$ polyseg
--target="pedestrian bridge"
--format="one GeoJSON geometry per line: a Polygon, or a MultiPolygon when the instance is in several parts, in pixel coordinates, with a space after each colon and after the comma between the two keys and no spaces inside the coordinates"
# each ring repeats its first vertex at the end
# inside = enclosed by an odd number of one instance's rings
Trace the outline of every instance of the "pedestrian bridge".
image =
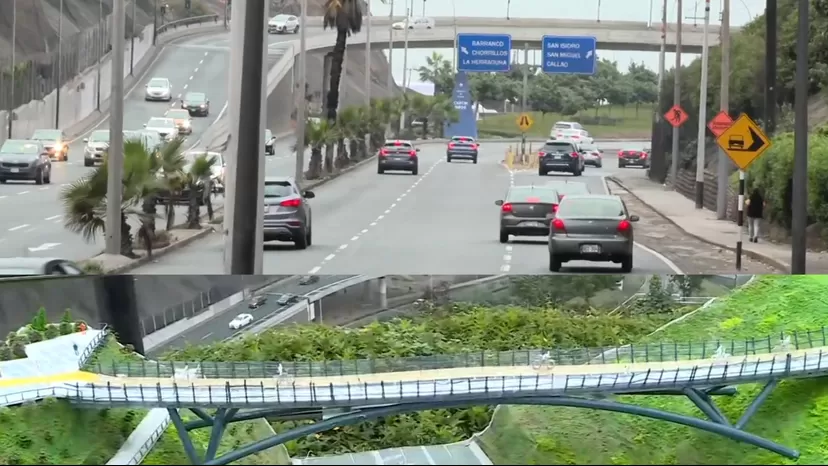
{"type": "MultiPolygon", "coordinates": [[[[675,343],[630,345],[616,348],[559,349],[549,353],[555,364],[539,365],[540,350],[488,352],[379,360],[352,360],[317,362],[168,362],[144,361],[126,364],[97,365],[91,368],[53,373],[34,373],[0,378],[0,403],[10,405],[51,397],[64,398],[77,405],[92,408],[124,407],[168,409],[187,449],[189,429],[211,426],[219,439],[226,423],[266,416],[295,418],[305,413],[321,414],[321,421],[286,432],[217,458],[191,456],[196,464],[222,464],[302,436],[379,417],[418,410],[486,404],[532,404],[582,407],[641,415],[707,430],[793,458],[798,457],[798,452],[741,430],[780,380],[788,378],[808,378],[828,375],[828,347],[824,329],[778,337],[726,342],[675,343]],[[687,396],[710,420],[705,420],[602,399],[611,394],[667,394],[687,396]],[[733,384],[764,382],[766,387],[735,424],[725,418],[712,399],[712,395],[726,395],[733,384]],[[185,424],[177,410],[188,408],[202,420],[185,424]],[[214,418],[206,414],[206,408],[218,409],[214,418]]],[[[104,340],[105,331],[89,331],[93,336],[87,347],[94,349],[104,340]]]]}

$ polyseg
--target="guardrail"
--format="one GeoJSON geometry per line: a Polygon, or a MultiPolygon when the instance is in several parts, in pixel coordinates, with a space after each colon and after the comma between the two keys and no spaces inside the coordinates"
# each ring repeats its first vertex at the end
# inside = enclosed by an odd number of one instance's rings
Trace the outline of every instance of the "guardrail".
{"type": "Polygon", "coordinates": [[[319,377],[361,375],[382,373],[480,367],[509,367],[533,365],[544,352],[548,352],[557,366],[662,362],[672,362],[724,357],[749,356],[796,350],[828,347],[828,331],[823,327],[819,329],[740,340],[718,340],[698,342],[644,343],[623,346],[569,349],[531,349],[496,352],[492,351],[389,359],[370,359],[319,361],[229,362],[169,362],[147,361],[98,365],[94,368],[98,373],[112,376],[169,378],[196,372],[200,378],[232,379],[280,377],[286,373],[294,377],[319,377]]]}
{"type": "Polygon", "coordinates": [[[130,459],[124,464],[131,466],[136,465],[140,465],[152,449],[153,449],[160,438],[164,433],[171,423],[171,420],[168,415],[166,421],[158,425],[158,426],[130,459]]]}
{"type": "Polygon", "coordinates": [[[219,18],[219,14],[213,14],[209,15],[205,15],[197,16],[171,21],[161,25],[156,30],[156,34],[159,35],[170,30],[176,30],[182,27],[187,28],[192,25],[196,25],[209,22],[218,23],[219,18]]]}
{"type": "Polygon", "coordinates": [[[78,367],[81,368],[85,366],[94,353],[105,340],[109,332],[107,324],[104,324],[100,330],[83,350],[80,354],[78,360],[78,367]]]}

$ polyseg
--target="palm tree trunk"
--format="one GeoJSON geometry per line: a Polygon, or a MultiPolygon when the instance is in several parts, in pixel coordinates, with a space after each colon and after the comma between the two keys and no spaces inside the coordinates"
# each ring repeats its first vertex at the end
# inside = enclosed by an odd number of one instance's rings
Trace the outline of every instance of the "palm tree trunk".
{"type": "Polygon", "coordinates": [[[173,228],[175,220],[175,211],[174,209],[175,205],[172,199],[173,194],[170,192],[170,199],[165,206],[166,220],[166,230],[169,231],[173,228]]]}
{"type": "Polygon", "coordinates": [[[325,173],[329,174],[333,173],[334,169],[334,154],[335,144],[326,144],[325,146],[324,169],[325,173]]]}
{"type": "Polygon", "coordinates": [[[349,149],[350,159],[353,164],[362,158],[362,154],[359,153],[358,144],[356,138],[349,139],[349,149]]]}
{"type": "Polygon", "coordinates": [[[195,186],[191,186],[189,191],[188,200],[187,223],[187,229],[200,229],[201,227],[199,220],[200,215],[199,198],[199,194],[198,190],[195,186]]]}
{"type": "Polygon", "coordinates": [[[156,205],[157,203],[155,195],[150,195],[142,200],[142,212],[145,214],[144,219],[144,223],[149,232],[154,235],[156,228],[155,220],[157,213],[157,209],[156,205]]]}
{"type": "Polygon", "coordinates": [[[133,238],[131,234],[131,228],[128,223],[127,216],[122,210],[121,215],[121,246],[120,244],[121,255],[131,258],[135,258],[136,256],[133,247],[133,238]]]}
{"type": "Polygon", "coordinates": [[[309,163],[309,167],[307,175],[307,180],[312,180],[320,178],[322,173],[322,147],[311,147],[311,155],[309,163]]]}
{"type": "Polygon", "coordinates": [[[346,146],[346,142],[344,138],[342,138],[337,141],[337,151],[335,163],[336,168],[340,169],[346,167],[349,163],[349,157],[353,154],[349,154],[346,146]]]}
{"type": "Polygon", "coordinates": [[[332,52],[332,57],[330,73],[329,88],[327,96],[327,118],[329,122],[336,123],[339,100],[339,91],[342,73],[348,33],[348,29],[338,29],[336,42],[332,52]]]}

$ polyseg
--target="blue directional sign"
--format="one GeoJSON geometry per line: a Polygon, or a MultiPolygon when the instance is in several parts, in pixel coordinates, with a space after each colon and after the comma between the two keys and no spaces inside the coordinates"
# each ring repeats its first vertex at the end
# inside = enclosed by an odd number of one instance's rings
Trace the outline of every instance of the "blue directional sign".
{"type": "Polygon", "coordinates": [[[543,59],[542,68],[543,72],[553,74],[570,74],[593,75],[597,72],[597,41],[595,37],[583,36],[559,36],[545,35],[542,40],[542,55],[543,59]]]}
{"type": "Polygon", "coordinates": [[[458,71],[475,72],[510,72],[511,42],[511,35],[505,34],[475,34],[463,33],[457,35],[458,71]]]}
{"type": "Polygon", "coordinates": [[[453,92],[453,101],[454,107],[458,112],[458,121],[454,122],[446,122],[444,134],[446,137],[463,136],[471,137],[476,139],[478,135],[478,131],[475,111],[473,106],[467,74],[460,70],[455,77],[455,86],[453,92]]]}

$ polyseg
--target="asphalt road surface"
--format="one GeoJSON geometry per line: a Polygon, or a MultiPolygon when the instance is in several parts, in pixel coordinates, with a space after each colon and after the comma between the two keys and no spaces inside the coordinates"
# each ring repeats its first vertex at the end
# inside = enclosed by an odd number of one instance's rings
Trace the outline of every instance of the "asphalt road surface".
{"type": "MultiPolygon", "coordinates": [[[[197,37],[165,48],[142,79],[129,90],[125,99],[124,130],[140,130],[151,117],[162,116],[171,106],[178,103],[176,97],[190,91],[206,93],[211,102],[211,112],[209,117],[193,117],[193,133],[187,136],[184,148],[197,146],[208,127],[218,119],[226,105],[228,88],[227,81],[229,54],[226,35],[197,37]],[[166,77],[172,82],[174,100],[170,103],[144,101],[144,85],[153,77],[166,77]]],[[[103,241],[87,242],[79,235],[74,234],[64,228],[63,207],[59,196],[62,189],[93,170],[83,166],[84,138],[88,136],[88,131],[70,145],[68,162],[53,162],[52,185],[37,186],[30,182],[11,182],[0,186],[0,208],[4,212],[0,219],[0,257],[33,256],[60,257],[72,260],[87,259],[100,253],[103,248],[103,241]]],[[[287,164],[288,142],[282,142],[277,148],[277,157],[268,157],[267,174],[292,173],[293,163],[287,164]]],[[[281,53],[278,42],[294,39],[292,35],[273,35],[268,37],[271,44],[269,60],[273,64],[281,53]]],[[[182,206],[176,209],[176,223],[182,223],[186,217],[186,207],[182,206]]],[[[108,129],[110,121],[106,120],[94,129],[108,129]]],[[[216,206],[223,205],[223,197],[219,196],[213,201],[216,206]]]]}
{"type": "Polygon", "coordinates": [[[326,275],[320,277],[316,283],[305,285],[299,285],[300,277],[291,277],[259,290],[256,294],[265,294],[269,296],[266,304],[254,310],[248,308],[249,301],[244,301],[229,309],[212,319],[192,327],[181,333],[174,338],[148,351],[147,357],[152,358],[164,353],[178,348],[182,348],[188,343],[194,345],[209,344],[227,339],[245,331],[248,327],[238,330],[229,329],[229,323],[240,313],[251,313],[254,317],[253,324],[272,316],[290,306],[280,306],[276,302],[282,294],[304,295],[319,288],[347,278],[352,275],[326,275]]]}
{"type": "MultiPolygon", "coordinates": [[[[313,245],[305,250],[296,250],[291,243],[271,243],[264,245],[264,273],[296,274],[496,274],[500,273],[531,274],[548,273],[546,240],[520,237],[504,245],[498,242],[498,207],[493,203],[502,197],[511,184],[521,185],[573,178],[568,173],[539,178],[536,170],[510,171],[501,164],[508,144],[487,142],[482,145],[479,163],[461,162],[445,163],[445,146],[433,144],[421,145],[419,176],[391,172],[378,176],[374,162],[367,164],[314,190],[317,197],[311,201],[313,212],[313,245]]],[[[134,271],[140,274],[222,273],[223,241],[218,232],[134,271]]],[[[586,183],[592,193],[606,193],[603,177],[618,171],[615,155],[619,149],[644,145],[640,143],[604,143],[605,157],[603,168],[589,167],[577,181],[586,183]]],[[[667,259],[648,248],[636,246],[633,273],[676,273],[679,269],[667,259]]],[[[621,266],[609,263],[571,262],[561,271],[585,273],[618,272],[621,266]]],[[[638,170],[644,177],[644,169],[623,169],[638,170]]]]}

